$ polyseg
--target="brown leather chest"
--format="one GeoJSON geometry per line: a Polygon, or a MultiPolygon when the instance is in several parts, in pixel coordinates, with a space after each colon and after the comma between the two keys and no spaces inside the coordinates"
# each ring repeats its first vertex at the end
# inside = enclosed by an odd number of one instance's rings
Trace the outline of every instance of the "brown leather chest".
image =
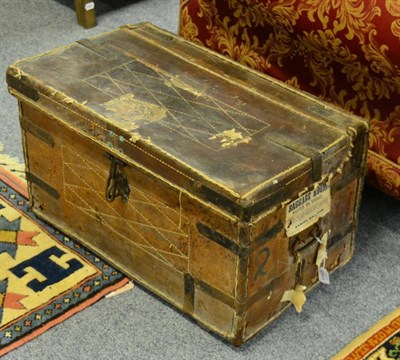
{"type": "Polygon", "coordinates": [[[7,80],[11,94],[18,98],[31,204],[35,213],[76,238],[131,277],[197,320],[202,325],[238,345],[249,339],[293,303],[299,311],[305,300],[304,292],[326,278],[326,274],[344,265],[352,256],[366,151],[367,125],[360,120],[231,61],[148,24],[129,26],[18,62],[7,70],[7,80]]]}

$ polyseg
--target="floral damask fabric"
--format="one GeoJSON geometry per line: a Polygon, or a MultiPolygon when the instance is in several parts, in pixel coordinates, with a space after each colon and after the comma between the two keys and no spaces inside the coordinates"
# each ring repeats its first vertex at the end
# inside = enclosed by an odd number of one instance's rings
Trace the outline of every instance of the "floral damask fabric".
{"type": "Polygon", "coordinates": [[[268,74],[291,85],[314,94],[325,100],[335,104],[369,120],[371,125],[369,143],[368,180],[387,193],[400,200],[400,0],[247,0],[181,0],[180,34],[187,39],[210,48],[248,66],[268,74]]]}

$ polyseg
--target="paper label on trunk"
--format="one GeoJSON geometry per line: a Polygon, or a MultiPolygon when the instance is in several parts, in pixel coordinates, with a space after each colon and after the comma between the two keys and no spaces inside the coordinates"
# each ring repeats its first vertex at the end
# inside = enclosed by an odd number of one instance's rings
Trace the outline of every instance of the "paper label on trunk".
{"type": "Polygon", "coordinates": [[[287,205],[286,212],[286,222],[285,227],[288,238],[297,234],[316,222],[322,217],[329,213],[331,206],[331,201],[330,188],[327,182],[319,185],[312,190],[304,194],[287,205]]]}
{"type": "Polygon", "coordinates": [[[300,285],[296,285],[295,289],[285,291],[281,300],[281,302],[286,302],[288,301],[292,303],[298,313],[301,313],[303,307],[306,301],[306,296],[305,294],[306,286],[300,285]]]}

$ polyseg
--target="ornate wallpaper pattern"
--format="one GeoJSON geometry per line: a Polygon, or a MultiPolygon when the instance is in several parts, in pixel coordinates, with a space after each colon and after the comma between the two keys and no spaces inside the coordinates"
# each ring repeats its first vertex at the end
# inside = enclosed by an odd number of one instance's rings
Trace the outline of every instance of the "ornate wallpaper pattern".
{"type": "Polygon", "coordinates": [[[400,199],[400,4],[400,0],[372,0],[367,2],[360,0],[227,0],[181,0],[181,11],[180,34],[187,39],[215,50],[245,65],[266,73],[295,87],[303,89],[369,120],[371,125],[369,143],[370,150],[368,179],[384,191],[400,199]]]}

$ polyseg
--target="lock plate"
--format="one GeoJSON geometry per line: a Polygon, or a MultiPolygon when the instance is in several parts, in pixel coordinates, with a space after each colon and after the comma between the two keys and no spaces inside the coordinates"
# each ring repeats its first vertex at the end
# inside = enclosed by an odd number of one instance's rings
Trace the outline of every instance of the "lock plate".
{"type": "Polygon", "coordinates": [[[127,202],[129,198],[130,192],[130,188],[128,182],[127,176],[121,170],[127,165],[122,161],[109,153],[105,153],[106,157],[111,161],[109,174],[106,185],[105,197],[110,202],[114,201],[117,197],[121,197],[123,202],[127,202]]]}

